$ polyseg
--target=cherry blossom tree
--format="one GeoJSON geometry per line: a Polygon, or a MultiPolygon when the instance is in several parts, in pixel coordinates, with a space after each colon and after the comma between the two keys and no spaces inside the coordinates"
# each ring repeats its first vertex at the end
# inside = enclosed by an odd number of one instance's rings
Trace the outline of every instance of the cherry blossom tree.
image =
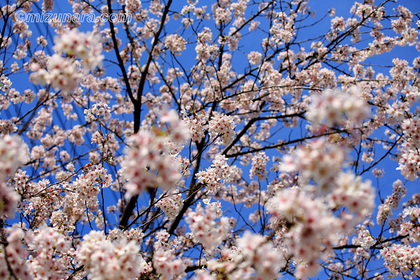
{"type": "Polygon", "coordinates": [[[409,182],[417,180],[420,173],[420,122],[418,102],[420,95],[420,44],[419,40],[420,12],[403,6],[409,1],[369,0],[354,3],[346,14],[338,14],[333,7],[324,14],[315,11],[316,0],[215,0],[211,1],[133,0],[74,0],[55,2],[51,0],[0,0],[0,279],[279,279],[305,279],[318,276],[324,279],[381,279],[385,277],[420,278],[420,196],[409,182]]]}

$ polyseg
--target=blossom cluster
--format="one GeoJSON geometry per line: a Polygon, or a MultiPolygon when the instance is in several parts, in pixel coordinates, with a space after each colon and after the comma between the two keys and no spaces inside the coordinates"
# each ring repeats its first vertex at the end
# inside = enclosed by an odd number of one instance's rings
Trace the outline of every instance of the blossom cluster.
{"type": "Polygon", "coordinates": [[[103,279],[107,280],[124,278],[129,279],[133,279],[141,273],[146,273],[150,271],[150,268],[139,253],[139,248],[135,241],[128,241],[123,237],[117,239],[113,241],[107,239],[103,232],[93,231],[86,235],[80,245],[77,256],[79,262],[85,266],[90,279],[103,279]]]}
{"type": "Polygon", "coordinates": [[[36,233],[29,242],[29,249],[38,253],[36,256],[30,256],[28,261],[30,269],[34,276],[34,279],[54,279],[59,280],[68,277],[67,266],[71,263],[74,252],[70,247],[71,243],[67,237],[51,228],[44,225],[36,233]]]}
{"type": "MultiPolygon", "coordinates": [[[[267,208],[268,212],[274,217],[286,220],[292,226],[284,232],[285,240],[285,245],[293,256],[297,265],[296,277],[306,278],[317,273],[320,268],[317,260],[324,254],[331,250],[331,246],[337,242],[337,232],[340,232],[341,223],[326,206],[322,200],[312,198],[302,190],[296,189],[286,189],[278,192],[274,197],[270,199],[267,208]]],[[[272,227],[276,228],[276,219],[272,219],[272,227]]]]}
{"type": "Polygon", "coordinates": [[[399,158],[399,166],[397,169],[401,170],[401,174],[405,176],[406,179],[413,180],[417,179],[420,171],[419,160],[420,162],[420,155],[418,149],[420,146],[420,118],[417,116],[413,116],[415,117],[405,119],[402,123],[402,127],[404,135],[404,141],[401,147],[401,152],[399,158]]]}
{"type": "Polygon", "coordinates": [[[394,244],[381,250],[381,256],[384,258],[386,267],[389,271],[391,277],[396,277],[402,275],[402,273],[407,273],[411,279],[415,278],[420,277],[420,269],[418,265],[418,261],[420,257],[420,252],[418,247],[412,247],[408,245],[398,244],[394,244]]]}
{"type": "Polygon", "coordinates": [[[267,178],[267,171],[266,166],[269,159],[268,158],[264,152],[261,152],[257,154],[252,158],[252,166],[250,172],[250,178],[252,178],[257,175],[258,180],[261,181],[267,178]]]}
{"type": "Polygon", "coordinates": [[[102,156],[106,161],[112,165],[116,164],[115,158],[115,154],[118,149],[119,149],[119,145],[115,138],[114,134],[106,133],[105,137],[101,131],[96,131],[92,136],[92,143],[96,143],[97,144],[102,156]]]}
{"type": "Polygon", "coordinates": [[[212,136],[216,139],[216,143],[221,144],[227,145],[231,141],[232,141],[235,134],[235,133],[234,129],[236,125],[232,117],[219,113],[216,112],[209,122],[209,131],[212,136]]]}
{"type": "Polygon", "coordinates": [[[272,227],[279,231],[279,235],[283,236],[283,242],[291,251],[298,264],[297,269],[297,275],[304,278],[316,274],[320,267],[317,261],[321,256],[321,252],[327,252],[331,250],[333,245],[338,241],[336,233],[347,234],[356,224],[360,222],[372,212],[374,206],[375,194],[370,181],[362,181],[362,178],[350,172],[343,172],[341,168],[345,166],[347,154],[345,149],[337,144],[332,144],[322,138],[314,141],[305,146],[298,147],[292,155],[286,155],[280,170],[288,172],[299,172],[302,179],[300,188],[282,189],[278,190],[274,197],[269,199],[268,211],[272,216],[272,227]],[[333,211],[340,208],[347,209],[336,216],[333,211]],[[283,227],[277,221],[286,220],[289,226],[283,227]],[[311,185],[312,180],[316,185],[311,185]]]}
{"type": "Polygon", "coordinates": [[[346,125],[350,127],[361,124],[362,121],[370,115],[370,109],[367,103],[361,98],[361,94],[359,89],[353,87],[347,92],[336,90],[325,90],[319,95],[312,95],[311,102],[306,115],[308,120],[316,125],[325,125],[328,127],[341,126],[346,125]]]}
{"type": "Polygon", "coordinates": [[[157,241],[154,244],[155,251],[153,257],[153,267],[155,268],[161,279],[165,280],[174,279],[185,274],[186,263],[182,260],[181,256],[175,254],[177,245],[177,240],[169,241],[169,234],[165,231],[161,231],[156,234],[157,241]]]}
{"type": "Polygon", "coordinates": [[[18,167],[19,167],[28,161],[28,148],[21,137],[17,135],[4,135],[0,140],[0,179],[3,181],[8,177],[14,174],[18,167]]]}
{"type": "MultiPolygon", "coordinates": [[[[64,183],[63,187],[66,191],[63,199],[56,191],[52,192],[53,188],[48,189],[52,195],[50,196],[47,195],[44,199],[49,199],[55,203],[50,203],[50,205],[56,205],[57,209],[46,208],[50,211],[55,210],[51,215],[51,224],[62,232],[70,233],[74,230],[75,224],[79,221],[85,222],[95,221],[97,228],[102,228],[103,224],[102,213],[99,207],[98,195],[101,189],[109,187],[112,183],[112,177],[105,168],[100,165],[88,165],[85,168],[85,174],[80,174],[72,183],[64,183]],[[61,203],[56,203],[58,198],[61,203]]],[[[39,203],[38,206],[41,209],[45,209],[44,205],[49,201],[40,201],[44,203],[39,203]]]]}
{"type": "Polygon", "coordinates": [[[345,207],[350,213],[354,215],[353,217],[347,217],[343,215],[343,219],[352,226],[361,221],[366,217],[370,215],[374,207],[375,196],[374,189],[371,184],[370,180],[362,181],[362,177],[356,176],[350,172],[340,172],[337,176],[335,180],[336,187],[327,197],[331,204],[331,207],[345,207]]]}
{"type": "Polygon", "coordinates": [[[1,245],[0,250],[0,277],[3,279],[8,279],[13,277],[11,271],[15,277],[18,277],[23,280],[29,279],[33,279],[33,275],[31,275],[26,263],[27,256],[27,252],[24,247],[22,241],[25,237],[25,234],[23,230],[17,226],[6,229],[6,232],[8,235],[5,241],[7,241],[7,246],[1,245]],[[9,271],[8,263],[10,267],[9,271]]]}
{"type": "MultiPolygon", "coordinates": [[[[221,248],[220,257],[216,259],[212,259],[207,262],[207,267],[212,271],[222,273],[222,275],[229,275],[234,279],[265,279],[269,280],[278,278],[278,271],[286,265],[286,257],[282,251],[275,247],[273,243],[269,241],[263,236],[246,231],[242,237],[238,237],[235,241],[235,245],[229,248],[225,247],[221,248]]],[[[204,274],[203,279],[208,279],[213,280],[217,279],[212,275],[204,274]]],[[[197,277],[197,279],[202,279],[202,278],[197,277]]]]}
{"type": "MultiPolygon", "coordinates": [[[[242,237],[237,240],[237,244],[241,252],[244,257],[244,262],[241,266],[245,265],[249,267],[252,267],[255,272],[254,279],[277,279],[278,272],[281,268],[285,266],[286,260],[283,252],[275,248],[272,242],[267,241],[266,238],[258,234],[253,234],[247,230],[242,237]]],[[[249,273],[253,274],[252,272],[249,273]]]]}
{"type": "Polygon", "coordinates": [[[185,118],[185,121],[190,131],[191,136],[191,140],[194,141],[198,142],[202,140],[205,136],[204,132],[206,127],[206,119],[204,114],[199,113],[194,115],[189,118],[185,118]]]}
{"type": "Polygon", "coordinates": [[[93,33],[85,33],[81,32],[76,29],[72,29],[71,31],[65,33],[60,36],[54,38],[54,45],[53,49],[57,54],[61,55],[65,54],[70,56],[74,56],[80,59],[83,67],[90,70],[99,65],[103,59],[103,55],[101,55],[102,48],[99,37],[93,33]]]}
{"type": "Polygon", "coordinates": [[[11,218],[14,216],[19,197],[18,193],[6,183],[7,178],[13,176],[17,169],[27,162],[29,158],[28,155],[28,148],[19,135],[5,135],[0,138],[0,211],[0,218],[11,218]]]}
{"type": "Polygon", "coordinates": [[[354,244],[360,245],[363,249],[368,249],[372,247],[376,242],[376,241],[365,227],[360,227],[360,230],[359,228],[358,233],[357,238],[354,238],[353,243],[354,244]]]}
{"type": "Polygon", "coordinates": [[[398,233],[399,236],[407,236],[407,239],[411,242],[416,243],[420,241],[420,208],[417,206],[413,206],[405,208],[401,216],[402,221],[398,233]]]}
{"type": "Polygon", "coordinates": [[[181,194],[171,194],[162,198],[158,201],[157,206],[163,211],[165,215],[169,220],[174,220],[182,206],[182,198],[181,194]]]}
{"type": "Polygon", "coordinates": [[[210,192],[216,192],[224,187],[224,182],[229,183],[235,179],[235,174],[239,174],[238,172],[238,168],[234,166],[230,166],[227,162],[227,158],[223,155],[216,155],[213,161],[211,166],[204,171],[201,171],[196,174],[198,180],[206,185],[206,189],[210,192]]]}
{"type": "Polygon", "coordinates": [[[12,83],[6,76],[2,75],[0,77],[0,90],[6,93],[8,93],[11,88],[12,83]]]}
{"type": "Polygon", "coordinates": [[[188,139],[189,135],[186,125],[179,119],[174,111],[162,112],[160,116],[160,122],[169,124],[166,129],[162,128],[161,130],[157,128],[149,131],[140,131],[129,138],[130,147],[125,149],[126,156],[122,163],[124,171],[124,176],[128,181],[125,186],[130,196],[138,194],[149,187],[154,188],[160,186],[165,190],[173,189],[182,178],[180,171],[182,165],[171,154],[172,151],[168,142],[172,142],[176,144],[183,143],[188,139]]]}
{"type": "Polygon", "coordinates": [[[173,53],[177,55],[178,55],[183,51],[186,49],[186,43],[185,39],[181,36],[177,34],[172,34],[165,37],[165,47],[166,47],[173,53]]]}
{"type": "Polygon", "coordinates": [[[385,200],[383,204],[379,205],[378,210],[377,219],[377,223],[381,225],[384,225],[385,221],[391,216],[393,210],[397,209],[400,204],[401,199],[405,196],[407,191],[405,187],[402,183],[401,180],[398,180],[393,183],[393,189],[392,194],[388,196],[385,200]]]}
{"type": "Polygon", "coordinates": [[[98,38],[92,33],[84,33],[80,32],[76,29],[74,29],[55,38],[55,45],[53,49],[56,53],[49,57],[46,69],[42,68],[40,64],[36,63],[31,63],[31,69],[33,72],[30,77],[31,81],[36,84],[50,85],[56,90],[61,90],[65,97],[72,91],[77,88],[83,76],[84,72],[91,70],[100,64],[103,58],[101,54],[102,48],[98,38]],[[76,57],[80,60],[75,60],[76,57]]]}
{"type": "Polygon", "coordinates": [[[324,138],[320,138],[300,147],[293,153],[289,155],[285,155],[283,158],[283,162],[280,167],[281,170],[287,172],[293,171],[298,172],[303,180],[303,183],[308,183],[311,179],[315,181],[321,190],[330,191],[333,189],[333,182],[337,174],[338,174],[345,163],[347,153],[345,149],[339,145],[330,143],[324,138]]]}
{"type": "Polygon", "coordinates": [[[227,236],[229,232],[230,228],[230,220],[226,217],[222,217],[222,213],[221,206],[220,202],[206,202],[204,207],[199,204],[196,206],[195,211],[189,212],[187,217],[185,221],[188,223],[191,230],[191,235],[194,241],[200,243],[205,249],[208,254],[212,255],[214,250],[220,245],[227,236]],[[215,219],[219,219],[218,223],[215,219]]]}
{"type": "Polygon", "coordinates": [[[111,115],[111,110],[107,104],[103,103],[98,103],[93,105],[91,109],[85,109],[84,114],[85,114],[85,118],[87,122],[90,122],[103,119],[105,122],[110,119],[111,115]]]}

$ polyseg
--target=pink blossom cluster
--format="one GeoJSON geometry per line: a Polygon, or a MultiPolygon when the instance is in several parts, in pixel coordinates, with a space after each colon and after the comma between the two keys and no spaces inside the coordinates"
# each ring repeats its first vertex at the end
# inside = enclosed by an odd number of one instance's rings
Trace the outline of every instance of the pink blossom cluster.
{"type": "Polygon", "coordinates": [[[48,59],[47,70],[40,68],[39,65],[33,64],[32,66],[32,70],[37,72],[32,73],[30,78],[32,83],[38,84],[45,85],[47,84],[52,86],[56,90],[62,90],[65,94],[76,88],[81,79],[82,75],[78,70],[77,66],[69,60],[64,58],[57,54],[54,54],[48,59]]]}
{"type": "Polygon", "coordinates": [[[235,21],[233,22],[233,26],[238,27],[238,28],[242,26],[246,20],[245,17],[245,13],[248,6],[249,0],[239,0],[236,2],[231,3],[231,7],[229,8],[233,11],[233,15],[235,19],[235,21]]]}
{"type": "Polygon", "coordinates": [[[333,182],[336,176],[344,166],[347,155],[346,151],[341,145],[329,143],[325,138],[320,138],[298,148],[290,155],[285,155],[283,158],[283,162],[280,166],[280,170],[288,172],[294,171],[299,173],[304,183],[308,183],[311,179],[315,181],[320,189],[329,192],[334,188],[333,182]]]}
{"type": "Polygon", "coordinates": [[[231,140],[232,142],[234,135],[235,137],[235,130],[234,130],[236,125],[234,121],[233,117],[216,112],[215,112],[213,116],[211,118],[209,122],[209,131],[211,136],[215,139],[217,144],[222,144],[227,145],[231,140]]]}
{"type": "Polygon", "coordinates": [[[141,1],[139,0],[125,0],[125,3],[126,7],[125,7],[127,12],[131,14],[134,14],[140,10],[142,6],[141,5],[141,1]]]}
{"type": "Polygon", "coordinates": [[[405,208],[401,216],[402,221],[398,233],[399,236],[407,236],[407,238],[410,242],[414,243],[418,243],[420,240],[420,208],[416,205],[417,206],[413,206],[405,208]]]}
{"type": "Polygon", "coordinates": [[[44,179],[37,182],[27,182],[27,185],[25,187],[25,196],[26,200],[24,205],[26,205],[24,214],[28,215],[37,213],[36,214],[32,222],[34,225],[41,226],[44,222],[51,214],[55,209],[59,207],[62,199],[60,195],[60,191],[57,185],[50,184],[50,180],[44,179]]]}
{"type": "Polygon", "coordinates": [[[212,5],[213,17],[216,24],[220,24],[227,23],[231,20],[231,12],[229,6],[229,2],[231,1],[220,1],[216,4],[214,4],[212,5]]]}
{"type": "Polygon", "coordinates": [[[42,10],[45,11],[52,11],[54,6],[54,1],[52,0],[45,0],[44,2],[43,0],[42,6],[42,10]]]}
{"type": "Polygon", "coordinates": [[[341,168],[345,167],[347,155],[346,150],[337,144],[332,144],[321,138],[313,141],[308,145],[300,147],[291,155],[286,155],[283,160],[280,170],[288,172],[293,171],[298,172],[303,180],[300,183],[304,189],[326,199],[332,208],[337,206],[344,207],[350,212],[354,214],[359,218],[352,218],[358,221],[373,211],[375,196],[370,181],[363,182],[361,177],[356,176],[349,172],[343,172],[341,168]],[[316,184],[314,185],[308,184],[313,180],[316,184]]]}
{"type": "Polygon", "coordinates": [[[392,210],[396,210],[400,204],[401,199],[406,195],[407,190],[401,181],[402,180],[398,180],[393,183],[393,189],[392,194],[388,196],[385,200],[383,204],[379,205],[378,210],[377,219],[377,223],[381,225],[384,225],[386,220],[391,216],[392,212],[392,210]]]}
{"type": "Polygon", "coordinates": [[[343,17],[334,17],[331,21],[331,29],[340,31],[344,31],[345,29],[345,21],[343,17]]]}
{"type": "MultiPolygon", "coordinates": [[[[85,166],[85,173],[78,176],[73,182],[64,184],[63,188],[66,190],[66,194],[60,203],[54,202],[58,209],[51,214],[51,224],[63,232],[73,232],[75,225],[79,220],[86,224],[90,221],[95,222],[98,228],[102,228],[103,224],[102,213],[99,209],[98,195],[101,189],[109,187],[112,183],[112,177],[105,168],[99,165],[85,166]]],[[[56,199],[60,198],[57,191],[51,193],[55,196],[46,196],[46,198],[52,199],[56,199]]],[[[38,206],[45,208],[44,202],[38,206]]],[[[48,209],[54,210],[49,207],[48,209]]]]}
{"type": "Polygon", "coordinates": [[[418,265],[418,261],[420,258],[420,252],[418,247],[412,247],[408,245],[400,244],[394,244],[386,247],[381,250],[381,255],[384,259],[385,265],[389,271],[391,277],[395,277],[403,275],[401,274],[406,274],[409,279],[414,279],[420,277],[420,268],[418,265]]]}
{"type": "Polygon", "coordinates": [[[279,44],[289,43],[292,39],[296,32],[294,27],[295,19],[297,15],[292,12],[289,16],[284,12],[278,12],[275,17],[270,28],[270,33],[273,35],[270,39],[272,45],[279,44]]]}
{"type": "Polygon", "coordinates": [[[399,15],[397,18],[392,20],[391,22],[393,30],[398,34],[400,34],[403,39],[405,40],[401,40],[400,45],[404,46],[404,45],[408,44],[413,45],[417,41],[418,35],[418,31],[414,28],[410,27],[413,21],[413,15],[411,11],[407,8],[401,5],[396,9],[399,15]]]}
{"type": "Polygon", "coordinates": [[[77,259],[80,264],[84,265],[88,275],[89,279],[101,279],[105,280],[118,279],[133,279],[142,273],[146,273],[150,271],[150,266],[148,266],[139,253],[139,248],[135,241],[127,241],[124,236],[112,241],[106,238],[106,237],[102,231],[91,231],[89,234],[85,235],[77,251],[77,259]]]}
{"type": "MultiPolygon", "coordinates": [[[[342,231],[341,228],[343,223],[337,219],[322,200],[313,198],[302,190],[296,188],[292,189],[287,189],[279,191],[274,197],[269,200],[267,207],[268,212],[274,217],[284,219],[291,225],[289,228],[284,229],[284,246],[288,247],[288,252],[293,256],[296,263],[297,263],[296,276],[300,278],[305,278],[317,274],[320,268],[318,260],[321,256],[331,250],[331,246],[337,242],[337,233],[342,231]]],[[[272,227],[276,230],[276,219],[272,219],[272,227]]]]}
{"type": "Polygon", "coordinates": [[[420,155],[417,149],[412,149],[403,147],[406,148],[401,152],[399,162],[399,166],[396,170],[401,170],[401,174],[407,179],[413,181],[417,179],[420,171],[420,167],[419,165],[420,159],[420,155]]]}
{"type": "Polygon", "coordinates": [[[358,237],[353,239],[353,244],[359,245],[364,249],[368,249],[372,247],[376,242],[376,241],[372,236],[368,230],[367,231],[366,227],[360,227],[358,230],[357,236],[358,237]]]}
{"type": "Polygon", "coordinates": [[[282,251],[275,247],[273,243],[269,241],[263,236],[246,231],[243,235],[235,240],[235,246],[227,247],[222,247],[220,251],[220,257],[208,260],[206,264],[208,269],[211,271],[218,272],[218,275],[209,274],[205,272],[198,273],[204,278],[197,277],[197,279],[208,279],[215,280],[217,276],[224,275],[228,275],[234,279],[264,279],[269,280],[278,278],[278,271],[286,265],[286,257],[282,251]]]}
{"type": "Polygon", "coordinates": [[[175,110],[170,110],[164,109],[159,112],[159,123],[164,127],[166,127],[169,138],[168,141],[173,143],[182,145],[186,143],[191,137],[186,124],[183,120],[181,120],[175,110]]]}
{"type": "Polygon", "coordinates": [[[249,56],[247,56],[250,63],[251,64],[256,65],[260,63],[261,62],[262,54],[258,52],[254,51],[251,52],[247,55],[249,56]]]}
{"type": "Polygon", "coordinates": [[[105,122],[106,123],[111,117],[111,110],[109,106],[105,103],[101,102],[93,105],[92,108],[84,110],[85,118],[87,122],[92,122],[97,120],[101,122],[101,123],[105,122]]]}
{"type": "Polygon", "coordinates": [[[402,145],[402,150],[399,156],[399,166],[397,169],[401,170],[401,174],[405,176],[405,178],[410,180],[414,180],[418,178],[418,173],[420,172],[420,168],[419,164],[420,160],[420,155],[418,151],[418,148],[420,144],[420,118],[417,116],[413,116],[415,117],[405,119],[402,124],[402,127],[404,135],[404,141],[402,145]]]}
{"type": "Polygon", "coordinates": [[[186,125],[180,120],[174,111],[160,112],[160,122],[168,124],[166,130],[165,128],[139,132],[130,137],[130,147],[125,149],[126,156],[122,163],[124,171],[124,176],[128,181],[125,186],[129,195],[134,195],[138,194],[148,187],[154,188],[160,186],[165,190],[169,190],[175,187],[182,177],[180,172],[181,166],[180,162],[174,159],[169,148],[168,142],[179,143],[183,143],[188,139],[189,135],[186,125]]]}
{"type": "Polygon", "coordinates": [[[130,87],[134,90],[136,90],[138,88],[138,84],[140,80],[141,72],[140,74],[140,70],[136,65],[132,65],[128,68],[128,72],[130,87]]]}
{"type": "Polygon", "coordinates": [[[198,181],[205,184],[207,190],[211,192],[215,192],[219,190],[224,187],[224,182],[227,183],[231,182],[231,180],[235,178],[234,174],[239,170],[234,166],[230,166],[227,162],[227,158],[223,155],[216,155],[213,161],[211,166],[204,171],[201,171],[196,174],[198,181]]]}
{"type": "Polygon", "coordinates": [[[176,55],[178,55],[186,49],[186,43],[185,39],[181,36],[177,34],[172,34],[167,36],[166,36],[164,41],[165,47],[169,49],[170,51],[176,55]]]}
{"type": "Polygon", "coordinates": [[[42,68],[40,64],[36,63],[31,63],[31,70],[35,72],[29,77],[34,84],[50,85],[56,90],[61,90],[65,97],[70,92],[77,88],[83,76],[84,72],[91,70],[100,64],[103,58],[101,54],[102,49],[98,37],[90,33],[84,33],[80,32],[76,28],[58,37],[55,38],[55,45],[53,49],[57,52],[48,58],[47,69],[42,68]],[[64,54],[68,56],[63,57],[64,54]],[[77,58],[80,60],[73,60],[77,58]]]}
{"type": "Polygon", "coordinates": [[[335,188],[328,194],[327,198],[331,204],[332,209],[337,206],[346,208],[351,213],[355,215],[351,217],[342,216],[343,220],[347,220],[347,222],[354,225],[359,222],[360,222],[366,217],[370,215],[374,207],[375,193],[370,180],[362,181],[362,177],[356,176],[350,172],[340,172],[335,179],[335,188]]]}
{"type": "Polygon", "coordinates": [[[114,134],[108,133],[107,132],[105,136],[101,131],[96,131],[92,136],[92,143],[96,143],[97,144],[102,157],[109,163],[112,165],[116,165],[115,154],[119,148],[119,145],[115,138],[114,134]]]}
{"type": "Polygon", "coordinates": [[[261,181],[267,178],[267,171],[266,166],[269,159],[264,152],[258,152],[252,159],[252,166],[250,172],[250,178],[252,178],[257,175],[258,180],[261,181]]]}
{"type": "Polygon", "coordinates": [[[345,172],[341,170],[344,166],[347,155],[345,149],[337,144],[328,143],[325,139],[319,138],[306,146],[298,147],[293,155],[286,155],[283,164],[280,169],[288,172],[292,171],[299,172],[302,179],[301,188],[280,189],[273,198],[269,199],[267,210],[273,216],[272,227],[280,232],[283,242],[291,251],[298,265],[296,275],[304,278],[316,274],[320,267],[317,261],[321,256],[321,252],[330,252],[334,243],[338,242],[336,233],[347,234],[351,228],[361,221],[373,211],[375,195],[370,181],[363,182],[361,177],[356,176],[350,172],[345,172]],[[278,223],[279,219],[284,219],[291,225],[285,228],[278,223]],[[336,216],[333,211],[340,208],[347,209],[336,216]],[[312,179],[316,184],[310,185],[312,179]]]}
{"type": "Polygon", "coordinates": [[[169,234],[165,231],[161,231],[156,234],[157,241],[154,244],[155,251],[153,255],[153,266],[157,272],[160,276],[160,279],[166,280],[173,279],[181,279],[182,276],[185,276],[185,272],[186,264],[182,259],[182,255],[176,255],[176,241],[169,241],[169,234]]]}
{"type": "Polygon", "coordinates": [[[28,161],[28,148],[21,137],[17,135],[5,135],[0,138],[0,178],[3,182],[8,177],[13,175],[16,170],[28,161]]]}
{"type": "Polygon", "coordinates": [[[29,158],[28,155],[28,148],[19,135],[5,135],[0,138],[0,211],[0,218],[11,218],[14,216],[17,204],[19,200],[19,196],[12,187],[9,186],[6,182],[7,178],[13,176],[17,169],[27,162],[29,158]]]}
{"type": "Polygon", "coordinates": [[[167,194],[169,195],[163,197],[158,201],[157,205],[163,212],[167,218],[167,219],[172,220],[177,216],[183,204],[182,195],[178,193],[179,194],[167,194]]]}
{"type": "Polygon", "coordinates": [[[71,247],[71,243],[69,238],[58,232],[54,229],[44,225],[39,228],[30,239],[28,243],[29,250],[38,253],[35,255],[30,255],[28,261],[28,266],[34,277],[34,279],[44,279],[59,280],[68,277],[69,273],[67,269],[71,264],[74,251],[71,247]]]}
{"type": "Polygon", "coordinates": [[[1,75],[0,78],[0,91],[4,91],[2,92],[8,93],[10,91],[12,83],[9,78],[3,75],[1,75]]]}
{"type": "MultiPolygon", "coordinates": [[[[248,279],[255,271],[252,267],[252,260],[246,260],[242,254],[242,250],[237,246],[233,246],[229,248],[222,248],[220,251],[220,257],[208,260],[206,264],[209,270],[218,272],[222,272],[222,274],[229,275],[234,279],[248,279]]],[[[205,274],[205,279],[209,279],[213,280],[216,279],[217,275],[213,278],[208,278],[214,276],[212,275],[205,274]]]]}
{"type": "Polygon", "coordinates": [[[351,127],[356,125],[360,125],[364,119],[370,116],[370,108],[366,102],[360,97],[360,90],[353,87],[347,92],[336,90],[325,90],[319,95],[312,95],[311,102],[306,115],[308,120],[318,126],[323,124],[328,127],[341,126],[347,126],[351,127]]]}
{"type": "Polygon", "coordinates": [[[243,258],[243,262],[241,266],[251,267],[249,273],[253,275],[254,279],[262,279],[269,280],[278,278],[278,271],[286,265],[286,260],[283,252],[274,247],[272,242],[267,241],[265,237],[258,234],[253,234],[247,230],[241,238],[237,239],[237,245],[243,258]]]}
{"type": "MultiPolygon", "coordinates": [[[[413,106],[420,98],[420,94],[419,90],[413,87],[407,86],[403,91],[404,94],[402,100],[395,100],[391,105],[387,104],[388,108],[386,111],[392,121],[406,121],[405,118],[410,111],[413,106]]],[[[407,64],[399,69],[395,69],[395,74],[400,74],[403,70],[407,68],[407,64]]]]}
{"type": "Polygon", "coordinates": [[[114,228],[108,232],[108,239],[110,240],[114,240],[120,238],[122,235],[129,242],[134,241],[137,245],[141,246],[144,236],[144,234],[141,229],[137,228],[131,228],[128,230],[122,230],[118,228],[114,228]]]}
{"type": "Polygon", "coordinates": [[[11,187],[6,184],[8,183],[2,182],[0,180],[0,202],[1,200],[0,207],[0,218],[5,219],[14,217],[16,209],[16,207],[20,199],[20,197],[11,187]]]}
{"type": "Polygon", "coordinates": [[[100,38],[95,34],[90,32],[86,33],[81,32],[76,29],[72,29],[71,31],[65,33],[60,36],[54,38],[54,45],[53,49],[57,54],[61,55],[65,54],[79,58],[81,60],[83,68],[90,70],[99,65],[100,65],[103,58],[103,54],[101,56],[102,46],[100,42],[100,38]]]}
{"type": "Polygon", "coordinates": [[[196,59],[204,63],[205,62],[212,56],[216,54],[217,54],[218,50],[217,46],[213,44],[208,44],[212,42],[212,38],[213,34],[209,28],[205,28],[204,30],[197,34],[197,44],[195,48],[196,54],[197,52],[196,59]]]}
{"type": "Polygon", "coordinates": [[[189,212],[185,220],[191,230],[191,236],[195,242],[201,243],[205,249],[207,254],[212,255],[214,251],[224,240],[228,235],[230,228],[230,220],[226,217],[222,217],[221,202],[214,202],[204,201],[205,205],[204,207],[200,204],[197,205],[194,211],[189,212]],[[219,221],[215,222],[217,218],[219,221]]]}
{"type": "Polygon", "coordinates": [[[11,134],[17,130],[17,126],[10,120],[0,120],[0,134],[4,134],[3,135],[7,134],[11,134]]]}
{"type": "Polygon", "coordinates": [[[176,258],[175,253],[169,250],[164,250],[163,248],[159,248],[154,252],[153,259],[153,265],[157,272],[160,276],[160,279],[166,280],[173,279],[180,279],[174,276],[176,276],[184,273],[185,266],[180,258],[176,258]]]}
{"type": "Polygon", "coordinates": [[[13,276],[23,280],[30,279],[34,279],[29,270],[26,261],[28,254],[26,248],[24,248],[22,240],[25,238],[25,234],[23,230],[16,224],[15,226],[7,228],[4,233],[8,235],[5,239],[6,242],[0,245],[0,279],[11,279],[13,276]],[[10,266],[11,272],[9,269],[8,264],[10,266]]]}
{"type": "Polygon", "coordinates": [[[195,276],[194,276],[193,280],[216,280],[215,276],[212,275],[208,272],[204,270],[199,270],[201,271],[197,271],[195,276]]]}
{"type": "MultiPolygon", "coordinates": [[[[84,142],[84,136],[86,132],[86,128],[83,126],[79,125],[75,125],[69,132],[68,139],[71,143],[73,143],[77,145],[82,145],[84,142]]],[[[57,140],[60,138],[58,137],[55,139],[57,140]]],[[[64,139],[63,140],[64,142],[64,139]]]]}
{"type": "Polygon", "coordinates": [[[191,140],[194,141],[198,142],[202,140],[205,136],[204,132],[206,127],[206,119],[204,114],[199,113],[190,117],[186,117],[184,120],[186,123],[190,131],[191,136],[191,140]]]}

